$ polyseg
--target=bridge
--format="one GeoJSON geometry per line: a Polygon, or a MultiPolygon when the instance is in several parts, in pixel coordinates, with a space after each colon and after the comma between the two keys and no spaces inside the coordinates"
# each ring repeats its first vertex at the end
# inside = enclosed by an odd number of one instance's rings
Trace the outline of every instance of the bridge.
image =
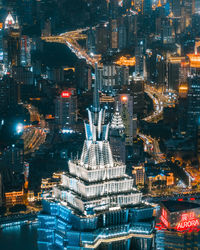
{"type": "Polygon", "coordinates": [[[89,28],[84,28],[86,29],[79,29],[74,31],[70,31],[65,33],[63,33],[57,36],[53,36],[41,37],[41,39],[47,42],[59,43],[66,44],[72,52],[76,54],[76,56],[80,59],[85,59],[87,63],[88,64],[92,66],[93,68],[95,67],[95,63],[99,63],[101,59],[101,56],[99,55],[88,55],[86,49],[82,48],[78,42],[78,41],[87,39],[87,35],[86,35],[82,33],[88,29],[89,28]]]}

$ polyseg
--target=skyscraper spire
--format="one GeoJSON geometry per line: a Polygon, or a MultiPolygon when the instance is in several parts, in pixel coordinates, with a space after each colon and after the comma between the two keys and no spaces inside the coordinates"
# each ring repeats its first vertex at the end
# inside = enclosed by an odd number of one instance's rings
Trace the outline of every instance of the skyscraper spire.
{"type": "Polygon", "coordinates": [[[95,82],[94,86],[93,99],[93,108],[94,112],[98,112],[100,111],[99,96],[99,90],[97,84],[97,68],[98,66],[96,62],[95,67],[95,82]]]}
{"type": "Polygon", "coordinates": [[[119,105],[117,101],[116,108],[116,109],[111,122],[111,129],[122,130],[125,128],[123,122],[122,118],[119,111],[119,105]]]}

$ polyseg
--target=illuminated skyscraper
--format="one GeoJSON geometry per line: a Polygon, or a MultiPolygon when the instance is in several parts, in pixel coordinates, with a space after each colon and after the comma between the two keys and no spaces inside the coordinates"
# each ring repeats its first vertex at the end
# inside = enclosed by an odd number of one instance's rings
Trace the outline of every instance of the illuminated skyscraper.
{"type": "Polygon", "coordinates": [[[115,160],[121,161],[124,163],[125,163],[126,155],[125,145],[125,141],[124,132],[125,128],[123,123],[122,118],[119,111],[118,103],[117,101],[116,109],[114,114],[112,118],[110,133],[110,144],[112,153],[115,160]]]}
{"type": "Polygon", "coordinates": [[[70,129],[74,126],[77,119],[77,97],[75,91],[76,90],[72,88],[65,91],[63,91],[60,96],[59,95],[56,99],[55,108],[55,118],[57,123],[61,128],[61,129],[65,128],[66,129],[70,129]]]}
{"type": "Polygon", "coordinates": [[[132,96],[129,94],[120,94],[118,98],[119,106],[119,110],[122,117],[125,128],[125,132],[126,142],[127,145],[132,145],[133,141],[133,105],[133,96],[132,96]]]}
{"type": "Polygon", "coordinates": [[[122,162],[114,161],[108,139],[109,129],[109,124],[104,124],[104,111],[100,109],[99,102],[98,90],[95,83],[94,99],[92,108],[88,111],[89,123],[85,122],[85,129],[86,137],[80,159],[71,159],[69,162],[69,171],[62,175],[62,181],[61,185],[56,187],[50,192],[43,194],[43,210],[39,216],[38,241],[39,249],[75,249],[79,250],[84,249],[108,249],[112,250],[125,249],[125,250],[138,249],[143,250],[152,249],[154,219],[152,217],[153,211],[152,207],[141,202],[142,194],[133,187],[133,179],[126,174],[126,167],[122,162]]]}
{"type": "Polygon", "coordinates": [[[135,69],[135,75],[136,77],[139,76],[143,78],[147,77],[146,76],[145,67],[145,54],[144,56],[145,48],[145,44],[143,39],[138,39],[137,44],[135,51],[136,62],[135,69]]]}
{"type": "Polygon", "coordinates": [[[200,77],[198,76],[191,76],[188,80],[188,105],[188,110],[187,114],[188,116],[187,121],[188,133],[194,137],[196,137],[197,133],[197,129],[200,121],[200,77]]]}
{"type": "Polygon", "coordinates": [[[9,70],[11,66],[19,66],[20,64],[20,52],[21,42],[20,38],[21,34],[19,25],[18,22],[18,18],[14,19],[12,15],[9,13],[5,21],[4,38],[4,63],[7,70],[9,70]]]}

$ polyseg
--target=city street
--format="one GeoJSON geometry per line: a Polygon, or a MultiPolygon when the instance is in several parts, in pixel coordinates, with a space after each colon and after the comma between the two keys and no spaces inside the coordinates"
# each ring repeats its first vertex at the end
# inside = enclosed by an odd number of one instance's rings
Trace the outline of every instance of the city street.
{"type": "Polygon", "coordinates": [[[24,154],[28,154],[34,152],[34,151],[39,149],[40,145],[44,143],[46,138],[46,132],[45,128],[46,124],[44,120],[40,115],[36,108],[33,106],[29,104],[24,104],[25,108],[28,109],[28,110],[30,114],[30,121],[33,122],[37,121],[39,125],[35,126],[31,125],[30,126],[26,126],[24,127],[24,131],[22,137],[22,138],[24,141],[24,154]]]}

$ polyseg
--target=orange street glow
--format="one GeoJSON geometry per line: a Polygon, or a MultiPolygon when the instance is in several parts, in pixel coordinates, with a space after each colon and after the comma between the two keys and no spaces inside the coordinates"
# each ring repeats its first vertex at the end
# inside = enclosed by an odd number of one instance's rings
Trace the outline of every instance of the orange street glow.
{"type": "Polygon", "coordinates": [[[123,96],[121,97],[121,101],[127,102],[126,101],[128,100],[127,96],[123,96]]]}

